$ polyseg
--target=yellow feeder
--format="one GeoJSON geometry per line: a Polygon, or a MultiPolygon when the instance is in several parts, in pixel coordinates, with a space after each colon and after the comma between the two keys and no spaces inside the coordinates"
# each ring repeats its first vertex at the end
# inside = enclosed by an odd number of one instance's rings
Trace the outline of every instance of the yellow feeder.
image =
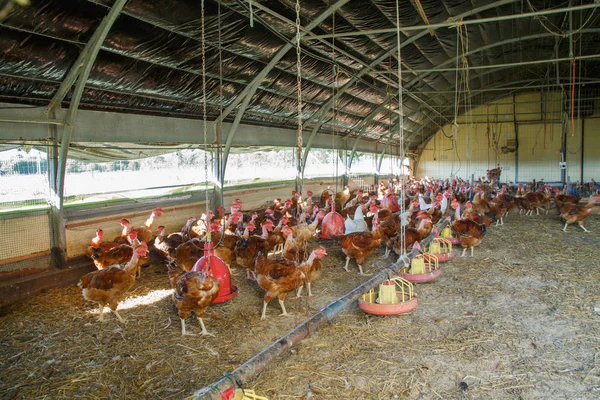
{"type": "Polygon", "coordinates": [[[450,226],[445,226],[440,233],[441,238],[445,239],[456,245],[461,243],[460,242],[459,238],[455,237],[452,230],[450,226]]]}
{"type": "Polygon", "coordinates": [[[451,228],[449,226],[445,226],[442,230],[440,234],[442,238],[447,238],[445,239],[451,238],[453,237],[451,228]]]}
{"type": "Polygon", "coordinates": [[[239,389],[235,389],[234,395],[232,400],[268,400],[268,398],[266,397],[256,395],[254,391],[249,389],[244,390],[237,388],[239,389]]]}
{"type": "Polygon", "coordinates": [[[430,244],[429,248],[429,252],[432,254],[440,254],[441,252],[441,246],[439,242],[438,241],[434,241],[430,244]]]}
{"type": "Polygon", "coordinates": [[[412,259],[411,264],[411,268],[410,273],[413,274],[421,274],[425,273],[425,264],[424,257],[422,254],[418,254],[412,259]]]}
{"type": "Polygon", "coordinates": [[[380,304],[394,304],[399,303],[399,299],[396,290],[396,286],[393,281],[389,280],[380,285],[379,286],[379,296],[376,301],[380,304]]]}
{"type": "Polygon", "coordinates": [[[412,283],[400,277],[395,277],[380,285],[377,291],[373,288],[359,298],[358,303],[359,307],[364,311],[371,314],[380,315],[394,315],[406,313],[412,311],[418,304],[417,296],[414,292],[412,283]],[[396,293],[391,294],[392,290],[396,293]]]}
{"type": "Polygon", "coordinates": [[[405,279],[413,283],[422,283],[431,281],[438,278],[441,274],[438,264],[438,257],[439,256],[427,253],[425,254],[420,254],[414,257],[411,264],[412,266],[410,273],[401,273],[401,276],[405,279]],[[417,268],[414,267],[416,263],[417,268]]]}
{"type": "Polygon", "coordinates": [[[450,260],[454,257],[455,253],[452,248],[452,243],[447,239],[440,237],[438,237],[433,239],[426,252],[427,253],[436,255],[439,262],[450,260]]]}

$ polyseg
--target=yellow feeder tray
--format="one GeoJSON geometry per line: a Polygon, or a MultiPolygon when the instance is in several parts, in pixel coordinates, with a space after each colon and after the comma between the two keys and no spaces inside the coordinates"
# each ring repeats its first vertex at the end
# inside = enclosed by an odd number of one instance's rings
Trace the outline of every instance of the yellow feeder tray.
{"type": "Polygon", "coordinates": [[[232,400],[268,400],[268,398],[266,397],[260,396],[255,394],[254,390],[250,390],[250,389],[243,390],[239,388],[235,390],[234,395],[232,400]]]}
{"type": "Polygon", "coordinates": [[[456,245],[460,244],[460,242],[459,238],[455,237],[453,233],[452,228],[449,226],[445,226],[440,233],[441,238],[445,239],[451,242],[451,244],[456,245]]]}
{"type": "Polygon", "coordinates": [[[364,311],[371,314],[380,315],[395,315],[407,313],[411,311],[419,304],[414,290],[413,284],[407,280],[399,277],[395,277],[378,286],[377,290],[373,289],[361,296],[358,301],[359,307],[364,311]]]}
{"type": "Polygon", "coordinates": [[[429,282],[438,278],[441,274],[438,263],[438,256],[427,253],[425,254],[419,254],[415,256],[411,262],[411,269],[407,272],[401,273],[401,277],[413,283],[420,283],[429,282]]]}
{"type": "Polygon", "coordinates": [[[427,249],[426,254],[431,254],[437,257],[438,262],[441,262],[449,260],[453,258],[455,254],[452,248],[452,243],[448,240],[442,237],[438,237],[433,239],[431,243],[427,249]]]}

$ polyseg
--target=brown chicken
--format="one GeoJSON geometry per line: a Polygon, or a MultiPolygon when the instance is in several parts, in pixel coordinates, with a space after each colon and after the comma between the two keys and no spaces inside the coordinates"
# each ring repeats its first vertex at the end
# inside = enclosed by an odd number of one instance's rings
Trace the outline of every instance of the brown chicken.
{"type": "Polygon", "coordinates": [[[304,243],[311,239],[315,234],[320,221],[324,218],[325,214],[323,211],[319,211],[316,216],[314,220],[310,225],[304,222],[292,227],[291,228],[294,234],[294,236],[300,243],[304,243]]]}
{"type": "Polygon", "coordinates": [[[554,188],[554,192],[555,194],[554,199],[555,203],[559,210],[566,203],[577,204],[582,199],[578,196],[560,193],[560,189],[558,188],[554,188]]]}
{"type": "Polygon", "coordinates": [[[266,291],[261,316],[261,320],[266,319],[266,309],[267,305],[274,297],[278,297],[279,303],[282,310],[282,316],[289,316],[285,308],[284,301],[288,292],[292,291],[300,287],[306,279],[306,275],[301,271],[301,266],[293,261],[282,258],[278,258],[267,260],[262,252],[259,252],[255,264],[255,271],[258,285],[266,291]]]}
{"type": "Polygon", "coordinates": [[[182,336],[187,335],[194,335],[186,331],[185,321],[194,311],[199,321],[202,329],[200,335],[212,335],[207,332],[202,318],[208,307],[218,295],[220,287],[218,281],[206,272],[187,272],[180,267],[174,262],[168,263],[168,273],[171,286],[174,290],[172,298],[181,320],[181,330],[182,336]]]}
{"type": "Polygon", "coordinates": [[[123,232],[121,238],[125,235],[133,231],[137,232],[137,239],[148,244],[153,241],[154,236],[151,229],[154,221],[154,218],[162,215],[162,208],[158,207],[152,211],[151,215],[145,222],[144,226],[136,228],[133,227],[126,218],[121,218],[120,223],[123,227],[123,232]]]}
{"type": "MultiPolygon", "coordinates": [[[[415,228],[405,228],[404,241],[404,248],[407,252],[411,250],[415,242],[421,241],[425,238],[431,233],[432,227],[432,222],[430,218],[427,217],[420,220],[419,225],[415,228]]],[[[400,234],[395,239],[393,249],[396,255],[401,256],[404,254],[402,247],[401,249],[402,244],[400,242],[400,234]]]]}
{"type": "Polygon", "coordinates": [[[135,240],[133,244],[135,249],[129,262],[123,267],[117,264],[111,265],[104,269],[86,274],[81,279],[78,286],[82,288],[82,294],[85,299],[89,301],[96,301],[99,305],[99,320],[103,322],[103,310],[105,305],[108,305],[110,309],[123,324],[125,321],[121,317],[117,311],[118,304],[122,299],[124,295],[131,287],[135,280],[135,274],[138,267],[139,257],[145,257],[148,249],[145,243],[135,240]]]}
{"type": "Polygon", "coordinates": [[[400,231],[401,226],[400,224],[401,222],[399,214],[392,214],[383,221],[380,225],[382,232],[383,237],[382,240],[386,247],[385,253],[382,259],[387,259],[390,253],[394,246],[394,243],[400,231]]]}
{"type": "Polygon", "coordinates": [[[267,253],[268,244],[267,240],[260,236],[250,234],[254,229],[255,225],[251,222],[247,226],[242,238],[238,241],[235,247],[236,263],[239,266],[246,269],[248,279],[256,278],[253,277],[255,264],[255,258],[259,252],[267,253]]]}
{"type": "Polygon", "coordinates": [[[463,214],[463,218],[472,220],[479,224],[485,224],[486,226],[490,226],[492,222],[492,218],[475,210],[471,202],[467,201],[465,205],[465,209],[463,214]]]}
{"type": "Polygon", "coordinates": [[[291,228],[284,226],[282,230],[283,234],[286,238],[283,249],[282,253],[282,257],[292,261],[301,262],[305,260],[308,256],[306,248],[306,243],[296,239],[293,232],[291,228]]]}
{"type": "Polygon", "coordinates": [[[172,233],[167,236],[165,230],[164,226],[161,225],[157,227],[158,234],[154,241],[154,247],[164,255],[168,255],[168,248],[175,248],[183,243],[183,236],[178,232],[172,233]]]}
{"type": "MultiPolygon", "coordinates": [[[[283,217],[279,222],[277,226],[269,233],[267,238],[268,246],[268,251],[271,252],[271,251],[275,254],[283,252],[283,246],[286,239],[282,231],[284,226],[287,222],[287,217],[283,217]]],[[[272,220],[265,220],[266,224],[267,222],[272,220]]],[[[272,225],[272,221],[270,224],[272,225]]]]}
{"type": "Polygon", "coordinates": [[[319,202],[320,207],[325,208],[327,207],[328,203],[328,202],[332,197],[332,195],[333,191],[332,191],[330,186],[328,186],[322,193],[320,197],[320,204],[319,202]]]}
{"type": "MultiPolygon", "coordinates": [[[[321,274],[322,266],[320,259],[327,255],[326,249],[322,246],[312,251],[306,262],[301,263],[298,267],[302,272],[305,276],[305,280],[307,288],[307,296],[312,297],[311,287],[311,283],[315,280],[319,278],[321,274]]],[[[297,291],[296,297],[299,298],[301,295],[303,287],[303,283],[301,283],[297,291]]]]}
{"type": "Polygon", "coordinates": [[[351,259],[356,259],[359,269],[360,275],[364,275],[362,265],[367,257],[377,248],[380,246],[383,236],[380,228],[374,219],[373,224],[373,231],[361,232],[354,232],[346,235],[342,235],[338,237],[343,252],[346,256],[346,262],[344,269],[349,272],[348,266],[351,259]]]}
{"type": "Polygon", "coordinates": [[[471,256],[473,256],[473,248],[479,245],[484,237],[486,232],[486,224],[478,224],[477,222],[467,219],[462,219],[460,215],[460,203],[456,202],[453,202],[453,207],[456,211],[455,220],[452,224],[452,227],[459,238],[461,246],[463,247],[463,253],[460,255],[464,257],[468,248],[471,248],[471,256]]]}
{"type": "MultiPolygon", "coordinates": [[[[133,254],[133,249],[131,245],[127,244],[122,244],[103,252],[102,248],[93,248],[91,257],[97,269],[102,270],[114,264],[124,264],[130,261],[133,254]]],[[[133,232],[128,235],[128,240],[133,244],[137,239],[137,234],[133,232]]]]}
{"type": "Polygon", "coordinates": [[[122,243],[114,242],[102,242],[103,236],[103,231],[99,226],[96,232],[96,236],[91,240],[90,245],[87,249],[86,253],[88,257],[92,258],[92,254],[94,253],[94,249],[100,249],[105,252],[113,248],[117,247],[122,243]]]}
{"type": "Polygon", "coordinates": [[[191,271],[196,261],[202,257],[204,253],[204,246],[202,241],[196,237],[181,244],[175,248],[168,248],[168,256],[170,260],[174,261],[186,271],[191,271]]]}
{"type": "Polygon", "coordinates": [[[584,226],[583,224],[586,218],[591,214],[592,208],[596,202],[600,201],[600,196],[596,194],[597,195],[590,196],[588,200],[588,204],[585,206],[577,204],[566,203],[561,207],[560,214],[561,218],[565,219],[565,225],[563,229],[566,233],[567,226],[576,222],[585,232],[589,232],[584,226]]]}
{"type": "MultiPolygon", "coordinates": [[[[222,260],[230,267],[235,257],[235,245],[240,240],[240,236],[225,232],[226,233],[221,232],[221,227],[219,223],[213,222],[211,225],[211,232],[210,239],[215,247],[214,253],[216,257],[220,258],[222,260]]],[[[206,237],[204,241],[206,241],[206,237]]]]}

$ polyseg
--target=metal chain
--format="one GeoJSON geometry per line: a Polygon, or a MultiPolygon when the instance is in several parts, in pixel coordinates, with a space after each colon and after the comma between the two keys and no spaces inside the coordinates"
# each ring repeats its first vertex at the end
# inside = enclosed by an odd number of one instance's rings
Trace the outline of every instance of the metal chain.
{"type": "MultiPolygon", "coordinates": [[[[297,67],[297,90],[298,104],[297,109],[298,119],[297,142],[297,155],[298,169],[297,167],[298,182],[301,183],[300,179],[302,174],[301,171],[303,139],[302,134],[303,130],[302,93],[301,61],[301,44],[300,40],[301,36],[300,31],[301,27],[300,18],[300,5],[299,0],[296,0],[296,45],[297,67]]],[[[302,191],[301,185],[298,191],[302,191]]]]}

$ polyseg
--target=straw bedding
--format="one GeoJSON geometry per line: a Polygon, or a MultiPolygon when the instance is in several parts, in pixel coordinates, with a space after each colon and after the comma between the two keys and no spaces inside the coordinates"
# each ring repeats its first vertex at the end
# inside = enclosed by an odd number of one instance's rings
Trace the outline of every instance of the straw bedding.
{"type": "MultiPolygon", "coordinates": [[[[600,272],[598,266],[600,235],[600,217],[594,214],[585,222],[590,234],[573,225],[564,233],[557,214],[528,217],[511,214],[505,220],[505,226],[491,227],[474,257],[456,258],[440,265],[444,273],[437,281],[415,286],[420,305],[410,314],[384,317],[365,314],[354,304],[282,357],[269,365],[248,387],[271,399],[289,399],[498,398],[600,398],[600,272]]],[[[291,292],[285,306],[295,316],[284,318],[275,299],[267,308],[267,321],[260,321],[263,290],[245,279],[245,271],[234,270],[232,279],[240,294],[230,302],[210,307],[203,319],[213,337],[181,336],[179,319],[171,299],[165,265],[157,263],[145,268],[119,309],[127,324],[120,324],[112,314],[106,314],[104,323],[98,322],[95,304],[85,302],[76,286],[50,290],[21,303],[0,310],[0,399],[62,398],[98,399],[183,398],[231,371],[322,308],[365,280],[352,260],[349,274],[342,269],[344,258],[337,244],[314,239],[310,246],[326,245],[329,255],[323,259],[323,276],[313,284],[314,298],[294,300],[291,292]]],[[[383,248],[367,259],[367,273],[390,264],[377,258],[383,254],[383,248]]],[[[201,330],[195,317],[188,320],[187,329],[197,334],[201,330]]]]}

